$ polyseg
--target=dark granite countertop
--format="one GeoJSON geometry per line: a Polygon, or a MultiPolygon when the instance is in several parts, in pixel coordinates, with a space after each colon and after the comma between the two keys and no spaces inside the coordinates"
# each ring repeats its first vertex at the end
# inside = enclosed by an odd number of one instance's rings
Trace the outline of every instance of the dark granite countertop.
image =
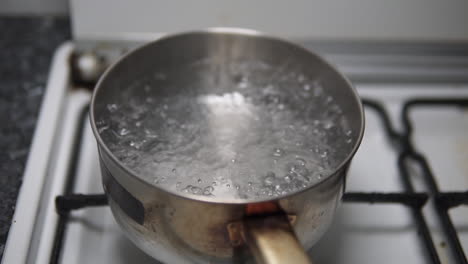
{"type": "Polygon", "coordinates": [[[18,194],[22,181],[22,177],[32,138],[47,79],[52,56],[56,48],[66,40],[70,39],[70,26],[68,18],[40,17],[0,17],[0,125],[0,132],[0,191],[0,260],[3,255],[4,246],[6,241],[18,194]]]}

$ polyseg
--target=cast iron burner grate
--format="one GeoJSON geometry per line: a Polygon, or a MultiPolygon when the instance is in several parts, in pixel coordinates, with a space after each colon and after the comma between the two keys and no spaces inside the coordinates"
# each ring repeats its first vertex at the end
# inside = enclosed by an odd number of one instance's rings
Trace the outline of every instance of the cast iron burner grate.
{"type": "MultiPolygon", "coordinates": [[[[441,192],[438,187],[435,178],[425,157],[415,149],[412,139],[413,128],[410,117],[410,111],[415,108],[423,106],[438,107],[468,107],[468,98],[454,98],[432,99],[420,98],[410,100],[405,102],[401,113],[401,119],[403,126],[403,132],[395,130],[385,109],[379,102],[367,99],[362,100],[364,105],[378,114],[385,129],[387,140],[397,149],[399,174],[404,187],[404,191],[395,193],[359,192],[344,193],[343,201],[349,203],[394,204],[398,204],[408,207],[411,211],[420,239],[426,250],[429,260],[435,264],[442,263],[438,255],[427,224],[422,212],[422,208],[432,197],[437,215],[441,223],[451,249],[457,263],[468,264],[467,259],[452,221],[447,210],[462,205],[468,205],[468,192],[441,192]],[[407,164],[408,160],[421,167],[424,180],[428,188],[428,192],[416,192],[413,184],[410,180],[410,173],[407,164]]],[[[86,108],[81,117],[81,128],[73,147],[72,165],[68,173],[69,176],[64,195],[56,197],[56,210],[60,216],[55,236],[50,263],[53,264],[58,263],[69,216],[71,211],[89,207],[107,205],[107,197],[103,194],[72,194],[73,185],[76,172],[77,159],[79,155],[79,151],[86,114],[88,109],[86,108]]]]}

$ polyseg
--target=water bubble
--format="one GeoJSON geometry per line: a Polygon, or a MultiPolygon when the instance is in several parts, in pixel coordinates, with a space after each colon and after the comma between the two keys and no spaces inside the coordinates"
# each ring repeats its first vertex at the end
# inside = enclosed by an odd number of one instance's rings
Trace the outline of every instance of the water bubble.
{"type": "Polygon", "coordinates": [[[142,123],[141,121],[137,121],[135,124],[136,127],[140,127],[142,123]]]}
{"type": "Polygon", "coordinates": [[[211,186],[208,186],[203,189],[203,194],[208,196],[211,195],[214,190],[215,189],[211,186]]]}
{"type": "Polygon", "coordinates": [[[120,136],[124,136],[130,133],[130,131],[126,128],[121,128],[118,133],[120,136]]]}
{"type": "Polygon", "coordinates": [[[235,185],[235,187],[238,191],[240,188],[240,186],[239,185],[235,185]]]}
{"type": "Polygon", "coordinates": [[[180,188],[181,182],[177,182],[176,185],[177,189],[179,186],[180,188]]]}
{"type": "Polygon", "coordinates": [[[200,178],[197,180],[197,184],[198,182],[199,184],[203,182],[202,181],[200,178]]]}
{"type": "Polygon", "coordinates": [[[252,186],[252,182],[248,182],[248,186],[252,186]]]}
{"type": "Polygon", "coordinates": [[[346,143],[350,144],[351,142],[352,144],[352,138],[351,140],[350,138],[346,140],[346,143]]]}
{"type": "Polygon", "coordinates": [[[147,138],[157,138],[158,136],[155,132],[148,129],[144,129],[144,132],[147,138]]]}
{"type": "Polygon", "coordinates": [[[296,158],[297,163],[301,166],[305,166],[306,162],[304,159],[300,158],[296,158]]]}
{"type": "Polygon", "coordinates": [[[284,110],[285,107],[284,104],[279,104],[278,107],[279,110],[284,110]]]}
{"type": "Polygon", "coordinates": [[[196,186],[191,185],[187,185],[182,191],[189,193],[200,195],[198,194],[202,194],[203,190],[200,188],[196,186]]]}
{"type": "Polygon", "coordinates": [[[236,162],[236,159],[232,159],[231,162],[234,163],[236,162]]]}
{"type": "Polygon", "coordinates": [[[316,97],[320,98],[322,96],[323,92],[323,87],[321,85],[319,81],[315,81],[314,84],[314,88],[313,95],[316,97]]]}
{"type": "Polygon", "coordinates": [[[226,187],[229,188],[232,186],[230,184],[226,184],[226,187]]]}
{"type": "Polygon", "coordinates": [[[98,129],[98,133],[101,133],[109,128],[109,126],[103,126],[98,129]]]}
{"type": "Polygon", "coordinates": [[[328,130],[329,129],[333,127],[334,127],[335,124],[334,123],[332,120],[325,120],[323,123],[324,128],[328,130]]]}
{"type": "Polygon", "coordinates": [[[309,181],[309,170],[304,166],[294,165],[290,168],[289,172],[290,174],[295,176],[301,180],[305,181],[309,181]]]}
{"type": "Polygon", "coordinates": [[[264,179],[265,186],[266,185],[272,185],[275,181],[275,175],[274,173],[270,171],[270,173],[269,171],[264,179]]]}
{"type": "Polygon", "coordinates": [[[317,176],[317,179],[321,179],[323,176],[322,172],[321,174],[320,172],[317,176]]]}
{"type": "Polygon", "coordinates": [[[345,132],[346,136],[351,136],[352,132],[352,130],[348,130],[345,132]]]}
{"type": "Polygon", "coordinates": [[[284,152],[285,151],[279,148],[276,148],[274,151],[273,155],[276,157],[280,157],[283,156],[284,152]]]}
{"type": "Polygon", "coordinates": [[[247,88],[249,83],[248,82],[248,78],[245,76],[238,76],[237,79],[237,84],[238,88],[243,89],[247,88]]]}
{"type": "Polygon", "coordinates": [[[305,80],[305,76],[302,74],[300,74],[297,79],[298,82],[303,82],[305,80]]]}
{"type": "Polygon", "coordinates": [[[115,104],[108,104],[107,107],[108,111],[112,113],[116,111],[117,109],[118,111],[118,106],[115,104]]]}
{"type": "Polygon", "coordinates": [[[263,95],[269,95],[274,93],[274,89],[273,85],[269,84],[268,83],[262,91],[263,95]]]}
{"type": "Polygon", "coordinates": [[[309,84],[305,84],[303,87],[303,88],[305,91],[309,91],[311,88],[309,84]]]}
{"type": "Polygon", "coordinates": [[[196,195],[202,194],[203,190],[199,187],[195,186],[191,186],[190,188],[190,192],[194,194],[198,194],[196,195]]]}
{"type": "Polygon", "coordinates": [[[327,151],[323,151],[320,156],[323,158],[327,157],[328,153],[327,151]]]}
{"type": "Polygon", "coordinates": [[[163,107],[164,110],[168,110],[168,105],[166,104],[164,104],[163,107]]]}
{"type": "Polygon", "coordinates": [[[96,125],[98,126],[102,126],[106,125],[107,122],[104,120],[98,120],[100,121],[96,121],[96,125]]]}
{"type": "Polygon", "coordinates": [[[130,141],[129,145],[132,147],[133,147],[138,150],[139,149],[143,146],[146,141],[144,140],[140,141],[130,141]]]}
{"type": "Polygon", "coordinates": [[[284,176],[284,180],[288,183],[292,182],[291,181],[291,177],[289,175],[285,175],[287,176],[284,176]]]}
{"type": "Polygon", "coordinates": [[[172,118],[168,118],[170,119],[166,119],[168,120],[166,121],[168,125],[176,125],[177,123],[178,122],[174,119],[172,118]]]}
{"type": "Polygon", "coordinates": [[[213,181],[212,184],[212,186],[217,186],[219,184],[215,181],[213,181]]]}
{"type": "Polygon", "coordinates": [[[176,172],[176,168],[173,168],[172,171],[174,174],[176,172]]]}

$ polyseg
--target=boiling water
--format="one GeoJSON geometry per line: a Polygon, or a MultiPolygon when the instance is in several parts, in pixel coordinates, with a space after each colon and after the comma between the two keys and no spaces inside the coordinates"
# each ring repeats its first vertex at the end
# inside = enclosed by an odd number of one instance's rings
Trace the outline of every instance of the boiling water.
{"type": "Polygon", "coordinates": [[[207,59],[170,73],[155,70],[151,76],[145,76],[122,90],[105,108],[107,114],[97,118],[97,128],[103,140],[114,155],[127,167],[146,181],[164,188],[196,195],[211,196],[225,200],[273,197],[308,187],[331,173],[350,151],[353,141],[352,132],[340,108],[329,95],[318,79],[312,79],[299,69],[287,72],[286,67],[273,67],[261,62],[238,62],[219,64],[207,59]]]}

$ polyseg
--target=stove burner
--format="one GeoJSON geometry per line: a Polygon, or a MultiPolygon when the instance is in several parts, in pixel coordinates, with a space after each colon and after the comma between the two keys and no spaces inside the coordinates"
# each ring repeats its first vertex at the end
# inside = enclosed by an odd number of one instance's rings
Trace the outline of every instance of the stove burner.
{"type": "MultiPolygon", "coordinates": [[[[415,150],[412,140],[413,129],[410,117],[410,111],[416,107],[468,107],[468,98],[454,98],[432,99],[420,98],[407,101],[403,106],[401,120],[404,128],[402,132],[395,130],[385,109],[379,102],[367,99],[362,100],[364,105],[378,114],[385,129],[386,135],[389,141],[398,151],[398,161],[399,175],[404,185],[405,191],[392,193],[382,193],[372,192],[368,193],[360,192],[344,193],[343,201],[349,203],[394,204],[404,205],[410,208],[422,242],[426,249],[431,263],[441,264],[440,258],[436,250],[426,221],[422,212],[423,207],[428,201],[431,196],[434,201],[435,209],[442,224],[443,230],[449,242],[450,247],[454,254],[457,263],[468,264],[467,259],[452,221],[448,213],[449,209],[462,205],[468,205],[468,192],[440,192],[435,179],[426,158],[420,153],[415,150]],[[410,180],[410,173],[406,161],[411,161],[421,167],[425,182],[429,189],[429,192],[416,192],[414,187],[410,180]]],[[[71,168],[65,193],[64,195],[56,197],[56,209],[60,217],[56,232],[50,264],[58,263],[69,213],[73,210],[96,206],[107,206],[107,197],[103,194],[92,194],[88,195],[71,193],[75,174],[75,168],[71,168]]],[[[75,151],[72,164],[77,164],[78,150],[75,146],[75,151]]],[[[77,136],[76,146],[80,144],[81,135],[77,136]]],[[[82,116],[82,127],[84,124],[84,119],[87,109],[82,116]]]]}

